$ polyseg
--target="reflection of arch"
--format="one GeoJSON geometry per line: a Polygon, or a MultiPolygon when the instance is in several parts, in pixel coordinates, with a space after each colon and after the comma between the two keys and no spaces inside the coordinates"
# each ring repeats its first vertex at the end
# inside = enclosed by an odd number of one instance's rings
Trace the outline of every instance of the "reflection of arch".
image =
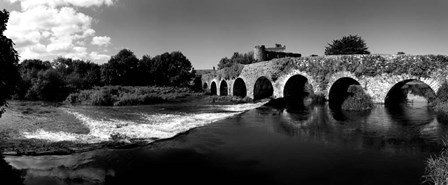
{"type": "Polygon", "coordinates": [[[203,88],[205,91],[208,87],[207,83],[204,83],[202,88],[203,88]]]}
{"type": "Polygon", "coordinates": [[[212,82],[211,87],[211,94],[213,95],[217,95],[217,87],[215,82],[212,82]]]}
{"type": "Polygon", "coordinates": [[[301,75],[294,75],[288,79],[284,87],[283,94],[286,103],[288,107],[302,107],[304,104],[303,99],[313,93],[313,89],[309,83],[307,78],[301,75]]]}
{"type": "Polygon", "coordinates": [[[389,90],[386,96],[385,100],[385,104],[390,105],[396,105],[407,102],[407,96],[409,92],[413,92],[412,93],[426,98],[428,102],[432,101],[436,96],[435,91],[427,84],[421,81],[413,79],[407,79],[409,80],[404,80],[397,83],[389,90]]]}
{"type": "Polygon", "coordinates": [[[271,97],[273,94],[273,88],[272,84],[269,79],[263,76],[257,79],[254,86],[254,99],[262,99],[271,97]]]}
{"type": "Polygon", "coordinates": [[[233,88],[233,96],[246,97],[247,93],[246,85],[245,83],[241,78],[237,78],[234,83],[233,88]]]}
{"type": "Polygon", "coordinates": [[[220,88],[220,96],[227,96],[228,94],[228,86],[226,81],[224,79],[221,83],[220,88]]]}
{"type": "Polygon", "coordinates": [[[335,109],[340,109],[342,104],[344,101],[349,95],[347,91],[350,85],[360,85],[360,83],[352,78],[348,77],[342,77],[335,81],[331,87],[329,93],[329,104],[330,108],[335,109]]]}

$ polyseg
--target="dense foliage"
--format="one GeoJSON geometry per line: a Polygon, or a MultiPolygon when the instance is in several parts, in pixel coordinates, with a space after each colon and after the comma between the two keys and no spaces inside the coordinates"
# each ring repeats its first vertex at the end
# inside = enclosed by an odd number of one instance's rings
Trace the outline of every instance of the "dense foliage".
{"type": "Polygon", "coordinates": [[[141,85],[141,82],[139,80],[139,70],[138,72],[139,59],[135,56],[133,52],[127,49],[123,49],[116,55],[111,57],[111,59],[105,64],[101,66],[101,76],[103,80],[106,85],[141,85]]]}
{"type": "Polygon", "coordinates": [[[237,52],[235,52],[230,59],[226,57],[221,59],[218,64],[218,69],[222,69],[224,68],[233,66],[235,64],[251,64],[256,62],[256,61],[253,56],[253,52],[250,52],[242,54],[237,52]]]}
{"type": "Polygon", "coordinates": [[[337,40],[333,40],[331,44],[330,42],[327,47],[325,49],[325,55],[339,55],[360,54],[370,54],[370,53],[365,42],[362,38],[357,35],[348,35],[350,36],[345,36],[341,39],[337,40]]]}
{"type": "Polygon", "coordinates": [[[96,86],[108,85],[129,86],[147,86],[151,85],[166,86],[176,86],[185,87],[189,86],[194,77],[194,71],[189,60],[180,52],[165,53],[152,59],[148,56],[138,59],[133,52],[127,49],[123,49],[110,59],[106,64],[100,65],[86,61],[60,57],[50,62],[36,59],[30,60],[24,60],[19,66],[21,79],[17,86],[15,97],[19,99],[35,100],[58,101],[63,100],[71,93],[86,89],[90,89],[96,86]]]}
{"type": "Polygon", "coordinates": [[[9,18],[9,13],[5,10],[0,11],[0,117],[4,111],[4,106],[6,106],[6,99],[13,93],[16,84],[20,77],[17,68],[18,62],[19,60],[17,52],[14,48],[14,44],[12,40],[3,35],[3,33],[6,29],[6,24],[9,18]]]}
{"type": "Polygon", "coordinates": [[[448,112],[448,83],[443,83],[439,89],[436,93],[436,97],[434,101],[432,102],[431,102],[434,107],[434,109],[441,112],[445,114],[444,116],[447,116],[448,112]]]}
{"type": "Polygon", "coordinates": [[[245,65],[236,63],[237,64],[235,64],[231,66],[218,71],[217,74],[220,80],[221,79],[227,79],[225,80],[233,79],[237,78],[241,73],[245,65]]]}
{"type": "Polygon", "coordinates": [[[56,58],[53,62],[43,61],[37,59],[29,60],[25,60],[19,65],[19,69],[21,76],[21,80],[17,86],[16,93],[16,98],[20,99],[35,100],[41,100],[54,101],[63,100],[71,92],[81,89],[88,89],[101,84],[100,71],[100,66],[96,64],[79,60],[74,60],[67,58],[56,58]]]}
{"type": "Polygon", "coordinates": [[[180,52],[174,52],[170,53],[166,53],[157,56],[153,58],[149,64],[149,70],[150,74],[153,78],[153,84],[159,86],[187,86],[190,81],[194,78],[194,70],[192,70],[192,66],[189,60],[180,52]]]}
{"type": "Polygon", "coordinates": [[[368,110],[372,109],[374,104],[371,97],[365,93],[361,86],[359,85],[350,85],[347,91],[351,95],[343,102],[342,107],[343,110],[354,111],[361,111],[368,110]]]}
{"type": "Polygon", "coordinates": [[[163,87],[147,86],[143,87],[129,86],[106,86],[102,87],[97,87],[93,89],[85,90],[75,93],[70,94],[64,102],[75,104],[95,105],[102,106],[108,106],[141,105],[145,105],[150,104],[159,103],[184,97],[191,94],[196,93],[189,88],[185,87],[163,87]]]}

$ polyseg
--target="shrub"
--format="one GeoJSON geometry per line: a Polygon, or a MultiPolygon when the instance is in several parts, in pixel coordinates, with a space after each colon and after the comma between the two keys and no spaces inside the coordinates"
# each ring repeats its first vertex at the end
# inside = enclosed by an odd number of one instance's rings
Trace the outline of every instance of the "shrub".
{"type": "Polygon", "coordinates": [[[444,147],[440,153],[439,155],[429,157],[426,161],[425,174],[423,177],[424,178],[424,182],[428,182],[432,184],[439,185],[443,185],[448,184],[448,152],[447,150],[448,142],[446,137],[445,137],[441,139],[444,147]]]}
{"type": "Polygon", "coordinates": [[[233,79],[237,78],[241,73],[245,65],[236,63],[231,66],[218,71],[218,77],[220,77],[222,79],[227,79],[225,80],[233,79]]]}
{"type": "Polygon", "coordinates": [[[371,97],[365,93],[361,86],[359,85],[350,85],[347,91],[353,95],[350,96],[343,102],[342,107],[343,110],[356,111],[358,111],[369,110],[373,108],[373,102],[371,97]]]}
{"type": "Polygon", "coordinates": [[[442,84],[438,91],[437,91],[435,100],[432,102],[433,108],[437,111],[443,112],[444,113],[448,113],[448,85],[446,82],[442,84]]]}
{"type": "Polygon", "coordinates": [[[105,89],[107,90],[102,90],[94,92],[90,97],[92,106],[93,105],[102,106],[110,106],[114,104],[114,100],[110,90],[105,89]]]}
{"type": "Polygon", "coordinates": [[[195,94],[195,92],[189,88],[167,87],[135,87],[107,86],[88,90],[84,90],[77,93],[73,93],[69,95],[65,101],[65,103],[77,104],[83,104],[101,106],[108,106],[143,105],[159,103],[172,100],[179,98],[185,97],[191,94],[195,94]]]}

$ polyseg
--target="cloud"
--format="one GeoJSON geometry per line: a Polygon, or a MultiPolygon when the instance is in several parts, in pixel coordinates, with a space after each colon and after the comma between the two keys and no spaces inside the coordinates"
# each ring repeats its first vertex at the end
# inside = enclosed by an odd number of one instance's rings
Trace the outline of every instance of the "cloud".
{"type": "Polygon", "coordinates": [[[90,55],[89,55],[92,60],[97,61],[97,63],[102,64],[107,62],[110,58],[110,56],[109,55],[101,54],[100,54],[96,52],[91,52],[90,55]]]}
{"type": "Polygon", "coordinates": [[[102,46],[106,46],[110,44],[110,42],[111,38],[106,36],[96,36],[92,38],[92,40],[91,44],[93,45],[102,46]]]}
{"type": "Polygon", "coordinates": [[[47,60],[51,60],[59,56],[82,59],[103,59],[105,55],[92,50],[101,48],[88,48],[85,44],[92,40],[92,44],[103,46],[109,46],[111,38],[106,36],[95,37],[96,32],[92,27],[92,17],[78,11],[75,7],[97,7],[105,5],[109,6],[113,4],[114,0],[42,0],[38,1],[34,0],[8,0],[12,3],[19,2],[22,9],[21,11],[12,11],[8,22],[7,29],[4,34],[15,42],[21,59],[36,58],[47,60]],[[90,55],[94,52],[97,55],[90,55]]]}
{"type": "Polygon", "coordinates": [[[54,8],[65,6],[85,7],[86,8],[95,6],[99,7],[100,6],[105,5],[109,6],[114,4],[114,0],[9,0],[10,3],[20,2],[22,10],[28,10],[37,7],[42,6],[54,8]]]}

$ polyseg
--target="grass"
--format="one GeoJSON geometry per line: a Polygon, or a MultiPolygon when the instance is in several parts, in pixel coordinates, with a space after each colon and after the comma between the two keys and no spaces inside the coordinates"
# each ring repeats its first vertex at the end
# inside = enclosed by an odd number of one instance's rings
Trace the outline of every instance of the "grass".
{"type": "Polygon", "coordinates": [[[448,185],[448,147],[448,138],[443,136],[442,141],[444,147],[440,153],[440,154],[433,156],[432,156],[426,160],[426,164],[424,179],[424,183],[428,182],[432,184],[439,185],[448,185]]]}
{"type": "MultiPolygon", "coordinates": [[[[424,178],[424,182],[428,182],[432,184],[439,185],[448,185],[448,137],[444,137],[440,140],[442,140],[443,148],[441,152],[437,155],[429,157],[426,161],[426,166],[424,178]]],[[[436,94],[436,99],[432,103],[433,109],[439,112],[438,119],[444,122],[447,120],[448,110],[448,84],[444,82],[436,94]]]]}
{"type": "Polygon", "coordinates": [[[73,93],[69,95],[65,101],[65,103],[76,104],[92,105],[99,106],[116,106],[139,105],[145,105],[161,103],[187,97],[187,96],[196,94],[197,95],[202,94],[189,89],[191,88],[167,87],[157,87],[153,86],[145,87],[116,86],[106,86],[104,87],[97,87],[93,89],[89,90],[84,90],[77,93],[73,93]]]}

